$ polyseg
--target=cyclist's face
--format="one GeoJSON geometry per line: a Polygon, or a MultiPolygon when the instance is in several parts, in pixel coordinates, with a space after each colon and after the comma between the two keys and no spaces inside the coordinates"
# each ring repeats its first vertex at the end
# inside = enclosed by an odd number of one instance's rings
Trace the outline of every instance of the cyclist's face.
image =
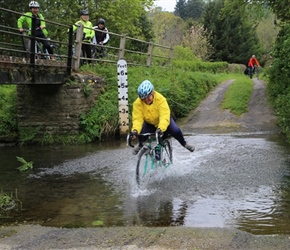
{"type": "Polygon", "coordinates": [[[82,20],[87,21],[89,20],[89,15],[83,15],[81,16],[82,20]]]}
{"type": "Polygon", "coordinates": [[[39,12],[39,8],[31,8],[31,12],[34,14],[37,14],[39,12]]]}
{"type": "Polygon", "coordinates": [[[144,103],[148,105],[152,104],[154,97],[155,96],[151,93],[149,96],[143,99],[141,99],[144,103]]]}

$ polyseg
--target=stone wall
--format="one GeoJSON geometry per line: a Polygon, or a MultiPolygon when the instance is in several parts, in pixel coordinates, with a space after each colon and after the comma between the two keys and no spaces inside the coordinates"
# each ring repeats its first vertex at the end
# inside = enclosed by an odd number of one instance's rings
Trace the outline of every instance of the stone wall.
{"type": "Polygon", "coordinates": [[[95,102],[98,96],[105,86],[105,80],[99,77],[88,75],[74,74],[67,80],[66,84],[60,85],[49,85],[45,84],[41,85],[17,85],[18,125],[19,129],[29,129],[34,128],[39,130],[38,136],[48,133],[52,135],[74,135],[79,133],[80,126],[79,119],[81,114],[89,110],[95,102]]]}

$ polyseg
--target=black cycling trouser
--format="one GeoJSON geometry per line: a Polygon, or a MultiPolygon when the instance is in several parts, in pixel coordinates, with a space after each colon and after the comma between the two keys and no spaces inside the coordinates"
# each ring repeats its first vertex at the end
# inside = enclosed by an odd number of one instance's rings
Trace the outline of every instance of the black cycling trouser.
{"type": "Polygon", "coordinates": [[[40,42],[43,44],[43,45],[46,50],[47,48],[47,50],[49,54],[53,54],[53,51],[51,47],[49,42],[48,41],[46,37],[43,33],[42,31],[40,32],[36,32],[36,37],[38,38],[42,38],[43,39],[37,41],[40,42]],[[44,39],[46,40],[41,40],[44,39]]]}
{"type": "MultiPolygon", "coordinates": [[[[91,45],[87,44],[82,44],[82,49],[83,57],[89,58],[93,58],[92,57],[91,45]]],[[[88,63],[91,63],[91,60],[87,60],[88,63]]]]}

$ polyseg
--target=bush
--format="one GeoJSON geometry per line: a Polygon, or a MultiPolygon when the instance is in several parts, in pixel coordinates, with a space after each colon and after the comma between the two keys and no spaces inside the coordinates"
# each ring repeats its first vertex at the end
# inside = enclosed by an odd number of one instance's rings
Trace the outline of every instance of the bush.
{"type": "MultiPolygon", "coordinates": [[[[129,112],[131,115],[133,103],[138,96],[137,93],[137,89],[139,85],[143,80],[148,79],[153,83],[155,90],[164,95],[167,99],[171,109],[171,111],[175,118],[180,118],[188,115],[190,111],[196,107],[199,103],[218,83],[215,77],[215,75],[208,73],[185,71],[182,69],[171,67],[164,68],[160,66],[150,68],[138,67],[128,67],[128,88],[129,108],[129,112]]],[[[116,96],[117,94],[117,88],[116,66],[106,66],[97,70],[99,74],[106,75],[106,80],[111,92],[110,100],[117,100],[116,96]]],[[[112,118],[118,116],[117,107],[117,101],[113,103],[116,106],[110,106],[112,118]]],[[[101,111],[109,105],[113,105],[101,101],[96,104],[101,111]]],[[[88,115],[86,119],[90,120],[88,115]]]]}
{"type": "Polygon", "coordinates": [[[290,76],[290,67],[289,63],[290,51],[290,24],[285,24],[282,28],[277,38],[273,52],[273,62],[267,73],[269,80],[268,89],[268,93],[269,99],[276,112],[278,116],[279,123],[284,133],[286,134],[288,141],[290,141],[290,107],[289,109],[290,102],[289,95],[290,89],[290,84],[289,80],[290,76]]]}
{"type": "Polygon", "coordinates": [[[4,137],[12,137],[16,136],[17,132],[17,125],[16,94],[16,86],[14,85],[2,85],[4,86],[0,86],[0,135],[4,137]]]}

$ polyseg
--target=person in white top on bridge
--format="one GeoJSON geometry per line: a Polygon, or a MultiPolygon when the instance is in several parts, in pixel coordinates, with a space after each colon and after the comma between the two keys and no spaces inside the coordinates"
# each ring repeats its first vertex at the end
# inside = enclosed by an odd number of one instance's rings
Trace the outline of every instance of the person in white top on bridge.
{"type": "MultiPolygon", "coordinates": [[[[97,26],[94,26],[93,29],[95,30],[95,34],[92,43],[95,44],[102,45],[106,45],[108,42],[110,38],[108,31],[108,30],[105,25],[105,20],[101,18],[101,19],[98,20],[98,22],[97,26]],[[102,32],[103,31],[105,32],[102,32]]],[[[95,50],[96,49],[100,57],[104,57],[106,54],[106,52],[104,48],[102,47],[96,46],[95,50]]]]}

